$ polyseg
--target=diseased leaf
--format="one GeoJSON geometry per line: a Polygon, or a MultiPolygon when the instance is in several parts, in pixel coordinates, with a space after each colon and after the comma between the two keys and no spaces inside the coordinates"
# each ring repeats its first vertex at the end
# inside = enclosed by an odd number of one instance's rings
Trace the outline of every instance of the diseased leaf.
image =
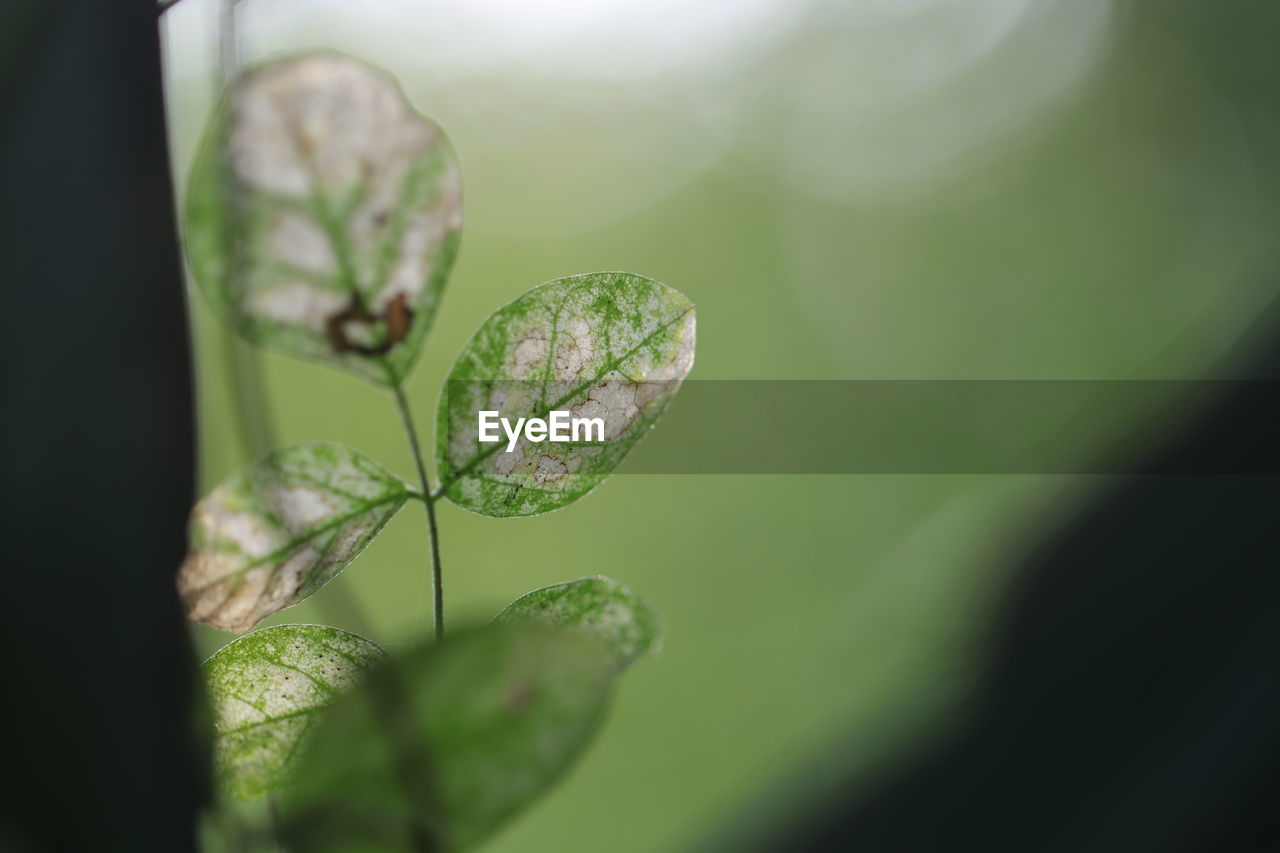
{"type": "Polygon", "coordinates": [[[628,273],[608,272],[574,276],[545,283],[491,315],[467,344],[452,367],[438,410],[437,457],[446,496],[458,506],[484,515],[502,517],[534,515],[560,508],[588,493],[610,473],[662,415],[694,361],[695,307],[679,292],[656,281],[628,273]],[[479,441],[478,412],[496,411],[513,424],[520,418],[547,418],[551,410],[568,411],[573,418],[602,418],[604,442],[531,442],[523,436],[509,452],[506,437],[492,444],[479,441]]]}
{"type": "Polygon", "coordinates": [[[363,454],[332,443],[305,443],[275,451],[221,484],[193,508],[189,552],[179,571],[178,585],[189,619],[225,630],[245,633],[271,614],[302,601],[329,581],[366,546],[410,496],[406,485],[363,454]]]}
{"type": "Polygon", "coordinates": [[[461,179],[456,160],[440,128],[413,110],[392,77],[352,58],[327,53],[305,55],[270,63],[245,72],[231,88],[206,132],[193,168],[186,209],[186,245],[195,280],[238,331],[252,342],[289,354],[337,364],[378,382],[397,383],[407,372],[436,311],[457,246],[461,224],[461,179]]]}
{"type": "Polygon", "coordinates": [[[422,647],[380,669],[365,684],[333,705],[284,796],[283,839],[294,849],[310,851],[352,851],[458,850],[472,847],[555,783],[582,752],[600,724],[612,683],[604,655],[591,638],[574,632],[499,625],[453,634],[438,645],[422,647]]]}
{"type": "Polygon", "coordinates": [[[602,576],[582,578],[537,589],[513,601],[495,617],[495,622],[510,624],[539,624],[585,631],[601,640],[615,670],[621,671],[660,645],[661,628],[658,615],[644,600],[619,582],[602,576]]]}
{"type": "Polygon", "coordinates": [[[387,657],[378,646],[358,636],[330,627],[315,625],[283,625],[263,629],[234,640],[214,654],[202,667],[209,692],[215,724],[214,758],[218,780],[228,794],[239,799],[253,799],[283,787],[301,751],[327,706],[387,657]]]}

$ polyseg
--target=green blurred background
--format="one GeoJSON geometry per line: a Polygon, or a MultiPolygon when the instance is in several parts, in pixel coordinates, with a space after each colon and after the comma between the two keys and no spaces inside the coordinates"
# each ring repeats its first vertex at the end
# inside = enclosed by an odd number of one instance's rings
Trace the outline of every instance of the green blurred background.
{"type": "MultiPolygon", "coordinates": [[[[409,391],[422,430],[429,431],[440,381],[461,344],[492,310],[542,281],[579,272],[621,268],[667,281],[699,304],[698,379],[876,378],[1183,379],[1210,373],[1275,290],[1278,156],[1276,112],[1251,62],[1272,47],[1249,21],[1202,4],[1087,0],[555,0],[327,1],[243,0],[238,20],[245,61],[316,46],[344,50],[392,71],[417,107],[444,125],[461,157],[467,192],[462,252],[409,391]]],[[[745,808],[759,821],[822,787],[826,767],[866,773],[945,726],[981,658],[984,626],[1018,557],[1098,484],[1097,478],[1050,476],[622,476],[577,505],[542,518],[491,521],[445,506],[440,517],[448,621],[484,620],[527,589],[587,574],[608,573],[650,598],[666,621],[665,651],[627,673],[605,731],[567,781],[495,837],[487,851],[662,851],[690,848],[741,822],[745,808]]],[[[390,396],[354,378],[322,367],[266,355],[261,362],[281,442],[320,438],[352,444],[408,477],[413,470],[390,396]]],[[[394,652],[429,631],[430,605],[422,513],[406,510],[335,584],[360,605],[372,638],[394,652]]],[[[164,17],[172,142],[181,181],[211,106],[216,72],[217,2],[186,0],[164,17]]],[[[192,290],[199,368],[202,481],[207,488],[244,463],[225,368],[227,339],[201,296],[192,290]]],[[[350,625],[332,587],[270,621],[350,625]]],[[[230,636],[196,628],[201,652],[212,652],[230,636]]],[[[1131,415],[1091,411],[1119,435],[1131,415]]]]}

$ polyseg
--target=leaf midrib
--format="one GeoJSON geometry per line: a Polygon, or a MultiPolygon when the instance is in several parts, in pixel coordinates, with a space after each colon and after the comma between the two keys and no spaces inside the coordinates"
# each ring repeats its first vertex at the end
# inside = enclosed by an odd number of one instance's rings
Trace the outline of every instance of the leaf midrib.
{"type": "MultiPolygon", "coordinates": [[[[577,386],[551,404],[540,410],[538,416],[554,409],[598,383],[605,374],[617,369],[622,362],[633,355],[646,345],[655,337],[681,320],[695,308],[691,305],[672,319],[660,325],[629,350],[607,361],[593,377],[577,386]]],[[[459,480],[471,472],[478,465],[498,452],[502,447],[500,442],[473,457],[441,484],[440,492],[444,493],[459,480]]],[[[553,359],[555,354],[549,351],[548,358],[553,359]]]]}
{"type": "Polygon", "coordinates": [[[398,500],[402,503],[409,498],[407,489],[403,488],[383,499],[366,503],[351,511],[334,517],[324,523],[311,528],[270,553],[251,560],[242,566],[219,576],[218,578],[191,590],[191,594],[199,594],[233,577],[239,577],[265,564],[280,561],[283,556],[297,550],[304,544],[351,521],[355,518],[381,506],[398,500]]]}

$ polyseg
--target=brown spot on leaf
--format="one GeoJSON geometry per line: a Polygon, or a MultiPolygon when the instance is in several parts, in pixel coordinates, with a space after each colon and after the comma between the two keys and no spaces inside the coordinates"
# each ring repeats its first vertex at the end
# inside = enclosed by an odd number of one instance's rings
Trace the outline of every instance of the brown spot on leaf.
{"type": "Polygon", "coordinates": [[[369,323],[373,318],[364,307],[362,302],[357,294],[353,294],[351,300],[345,308],[327,318],[325,326],[328,339],[335,353],[343,353],[353,351],[360,352],[360,347],[349,340],[347,336],[345,327],[348,322],[369,323]]]}
{"type": "Polygon", "coordinates": [[[412,323],[414,313],[408,304],[408,297],[406,293],[401,292],[388,302],[386,310],[386,321],[387,335],[386,340],[388,347],[398,343],[404,339],[408,333],[412,323]]]}
{"type": "Polygon", "coordinates": [[[414,313],[408,304],[408,295],[400,292],[387,304],[385,316],[380,317],[372,314],[367,310],[358,294],[353,294],[350,302],[345,308],[327,318],[325,324],[326,336],[334,352],[339,354],[350,352],[368,356],[383,355],[406,337],[411,326],[414,313]],[[375,323],[385,321],[385,334],[378,344],[367,344],[352,340],[349,331],[352,325],[363,326],[372,332],[375,323]]]}

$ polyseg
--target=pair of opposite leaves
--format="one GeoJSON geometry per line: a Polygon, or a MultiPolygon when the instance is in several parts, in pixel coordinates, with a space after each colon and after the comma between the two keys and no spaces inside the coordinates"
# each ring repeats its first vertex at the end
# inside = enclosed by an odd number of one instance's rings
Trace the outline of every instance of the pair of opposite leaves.
{"type": "MultiPolygon", "coordinates": [[[[455,158],[439,127],[413,110],[392,78],[352,58],[323,53],[274,62],[246,73],[231,90],[196,156],[188,199],[186,244],[194,277],[229,322],[250,341],[274,350],[338,365],[388,387],[402,384],[433,318],[457,247],[461,220],[461,182],[455,158]]],[[[437,411],[435,453],[442,494],[463,509],[494,517],[535,515],[563,507],[597,486],[661,416],[694,362],[695,308],[680,292],[642,276],[612,272],[572,276],[541,285],[490,315],[460,353],[449,374],[437,411]],[[478,410],[498,410],[508,417],[545,417],[553,408],[605,421],[605,443],[581,444],[480,443],[476,421],[478,410]]],[[[193,510],[192,550],[180,572],[180,588],[190,619],[240,633],[315,592],[348,564],[415,492],[368,457],[340,445],[309,443],[278,450],[221,484],[193,510]]]]}

